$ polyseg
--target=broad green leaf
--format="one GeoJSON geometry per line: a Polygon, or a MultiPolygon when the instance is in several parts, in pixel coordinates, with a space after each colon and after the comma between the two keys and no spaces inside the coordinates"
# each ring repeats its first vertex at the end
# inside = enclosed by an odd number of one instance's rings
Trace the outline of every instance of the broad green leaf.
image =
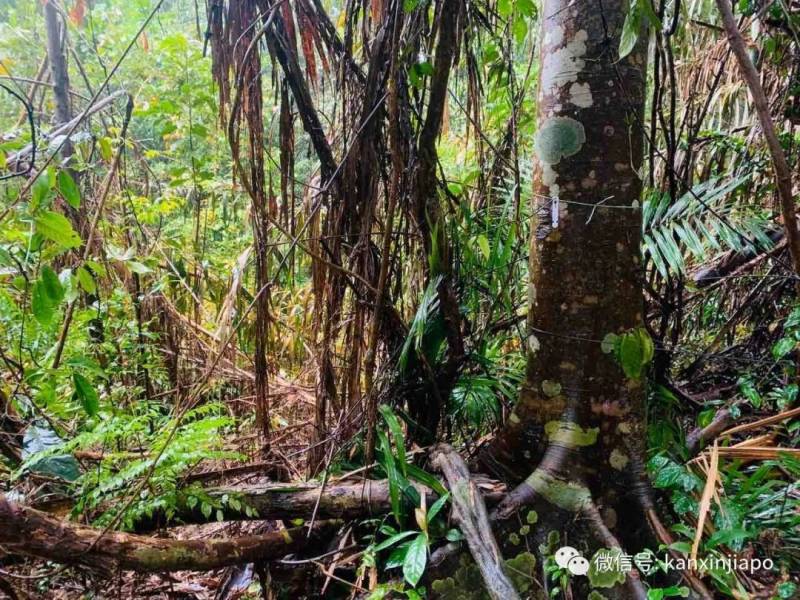
{"type": "Polygon", "coordinates": [[[448,493],[447,489],[445,488],[437,478],[413,464],[407,464],[407,471],[409,478],[420,483],[432,489],[441,496],[448,493]]]}
{"type": "Polygon", "coordinates": [[[525,20],[522,16],[518,15],[514,20],[512,27],[516,42],[521,45],[524,42],[528,32],[528,28],[527,24],[525,20]]]}
{"type": "Polygon", "coordinates": [[[105,162],[110,162],[113,155],[110,139],[104,136],[100,138],[98,142],[101,156],[105,162]]]}
{"type": "Polygon", "coordinates": [[[47,456],[33,462],[29,467],[31,471],[60,478],[70,482],[77,480],[80,476],[79,465],[74,457],[68,454],[60,455],[47,456]]]}
{"type": "Polygon", "coordinates": [[[48,211],[35,218],[35,227],[37,232],[47,239],[52,241],[66,248],[77,248],[82,244],[80,236],[74,230],[68,219],[58,212],[48,211]]]}
{"type": "Polygon", "coordinates": [[[51,189],[50,181],[47,175],[43,174],[38,177],[34,183],[31,190],[31,208],[35,210],[44,204],[46,198],[51,189]]]}
{"type": "Polygon", "coordinates": [[[57,275],[50,266],[43,266],[40,277],[33,285],[31,306],[33,314],[37,321],[44,325],[48,325],[52,320],[55,310],[63,299],[65,294],[65,291],[57,275]]]}
{"type": "Polygon", "coordinates": [[[73,374],[73,381],[75,389],[75,395],[80,402],[86,412],[90,416],[95,416],[99,411],[99,400],[97,392],[88,380],[82,375],[77,372],[73,374]]]}
{"type": "Polygon", "coordinates": [[[374,552],[379,552],[388,548],[394,545],[398,542],[419,532],[411,530],[398,533],[390,537],[374,547],[374,552]]]}
{"type": "Polygon", "coordinates": [[[535,5],[532,0],[517,0],[516,6],[519,12],[526,17],[530,17],[534,15],[536,11],[535,5]]]}
{"type": "Polygon", "coordinates": [[[619,44],[619,58],[623,59],[633,50],[637,42],[641,26],[641,14],[638,8],[638,0],[632,0],[631,4],[625,18],[619,44]]]}
{"type": "Polygon", "coordinates": [[[428,511],[427,516],[427,520],[429,524],[441,510],[449,499],[449,493],[444,495],[434,502],[434,503],[428,511]]]}
{"type": "Polygon", "coordinates": [[[402,477],[396,467],[395,459],[391,452],[390,444],[387,437],[382,431],[377,431],[378,447],[381,459],[379,462],[386,472],[389,484],[390,501],[393,514],[398,524],[402,524],[402,519],[403,515],[400,495],[404,484],[400,477],[402,477]]]}
{"type": "Polygon", "coordinates": [[[96,290],[96,284],[93,277],[85,267],[82,266],[77,269],[76,274],[78,281],[83,289],[89,294],[94,294],[96,290]]]}
{"type": "Polygon", "coordinates": [[[42,289],[50,302],[55,307],[60,303],[64,297],[65,292],[57,274],[55,272],[50,266],[43,266],[40,276],[42,284],[42,289]]]}
{"type": "Polygon", "coordinates": [[[31,308],[35,319],[44,326],[48,325],[52,320],[55,308],[49,297],[44,284],[41,280],[37,280],[33,287],[32,293],[31,308]]]}
{"type": "Polygon", "coordinates": [[[411,543],[406,554],[403,564],[403,574],[405,579],[412,587],[416,587],[424,572],[427,561],[427,541],[424,534],[419,534],[411,543]]]}
{"type": "Polygon", "coordinates": [[[57,183],[56,185],[59,192],[68,204],[74,208],[79,208],[81,201],[79,188],[67,170],[60,170],[57,176],[57,183]]]}

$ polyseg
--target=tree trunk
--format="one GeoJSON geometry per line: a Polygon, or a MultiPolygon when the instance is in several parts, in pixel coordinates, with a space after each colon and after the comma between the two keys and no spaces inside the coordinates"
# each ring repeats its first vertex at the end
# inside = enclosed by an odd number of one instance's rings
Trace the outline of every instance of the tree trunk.
{"type": "MultiPolygon", "coordinates": [[[[66,123],[72,119],[72,111],[70,97],[70,86],[65,47],[64,31],[58,10],[54,2],[50,1],[45,3],[44,9],[47,38],[47,47],[48,59],[54,86],[55,114],[57,124],[66,123]]],[[[73,152],[71,143],[67,141],[62,148],[62,155],[67,161],[73,152]]]]}
{"type": "MultiPolygon", "coordinates": [[[[646,57],[643,42],[621,61],[617,50],[625,16],[621,0],[597,2],[589,0],[545,0],[542,16],[541,53],[534,177],[534,219],[531,238],[527,377],[512,415],[484,457],[489,466],[515,481],[534,471],[497,509],[497,517],[508,517],[525,504],[536,503],[548,510],[547,529],[563,532],[576,527],[584,529],[569,535],[570,545],[580,547],[586,557],[599,546],[617,543],[615,535],[638,551],[642,512],[629,510],[630,490],[639,489],[643,432],[643,390],[641,380],[628,377],[612,355],[604,353],[601,342],[608,334],[622,334],[642,325],[642,306],[640,248],[641,216],[639,205],[642,184],[637,173],[642,163],[642,129],[646,57]]],[[[621,597],[639,597],[644,592],[634,573],[621,597]]]]}
{"type": "Polygon", "coordinates": [[[279,558],[324,540],[334,534],[338,524],[334,522],[318,522],[310,529],[301,527],[259,535],[237,537],[233,539],[205,539],[171,540],[110,531],[101,536],[101,530],[63,522],[36,510],[9,502],[4,495],[0,495],[0,545],[5,551],[37,557],[65,564],[82,565],[109,571],[118,568],[134,570],[138,572],[155,572],[185,570],[209,570],[234,565],[279,558]]]}

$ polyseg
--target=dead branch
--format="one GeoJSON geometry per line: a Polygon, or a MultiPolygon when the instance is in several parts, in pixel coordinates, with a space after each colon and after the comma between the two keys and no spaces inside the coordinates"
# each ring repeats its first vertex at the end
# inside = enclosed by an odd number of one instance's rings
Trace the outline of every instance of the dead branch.
{"type": "Polygon", "coordinates": [[[432,464],[443,473],[448,482],[453,506],[452,515],[465,537],[471,553],[481,573],[489,595],[496,600],[514,600],[520,597],[502,569],[503,558],[493,534],[485,504],[477,488],[471,480],[469,470],[460,455],[449,445],[441,444],[432,451],[432,464]]]}

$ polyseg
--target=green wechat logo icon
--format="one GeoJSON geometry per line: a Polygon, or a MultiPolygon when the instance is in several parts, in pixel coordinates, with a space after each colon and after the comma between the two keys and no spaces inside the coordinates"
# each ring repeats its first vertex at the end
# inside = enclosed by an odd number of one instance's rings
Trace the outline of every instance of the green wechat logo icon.
{"type": "Polygon", "coordinates": [[[573,575],[580,576],[584,576],[588,573],[589,567],[589,561],[575,548],[569,546],[565,546],[558,549],[555,554],[555,562],[560,568],[565,569],[573,575]]]}

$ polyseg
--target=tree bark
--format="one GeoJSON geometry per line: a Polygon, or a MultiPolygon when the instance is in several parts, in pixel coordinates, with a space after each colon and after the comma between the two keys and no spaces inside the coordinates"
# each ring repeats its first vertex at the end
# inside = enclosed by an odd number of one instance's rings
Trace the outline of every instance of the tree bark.
{"type": "Polygon", "coordinates": [[[10,502],[4,495],[0,495],[0,546],[7,552],[31,556],[66,564],[79,565],[110,571],[116,568],[134,570],[138,572],[157,572],[183,570],[210,570],[232,565],[275,559],[296,552],[330,537],[340,525],[334,522],[318,522],[310,529],[301,527],[254,536],[245,536],[229,539],[206,539],[172,540],[115,532],[110,532],[100,536],[101,530],[67,523],[51,517],[39,511],[10,502]]]}

